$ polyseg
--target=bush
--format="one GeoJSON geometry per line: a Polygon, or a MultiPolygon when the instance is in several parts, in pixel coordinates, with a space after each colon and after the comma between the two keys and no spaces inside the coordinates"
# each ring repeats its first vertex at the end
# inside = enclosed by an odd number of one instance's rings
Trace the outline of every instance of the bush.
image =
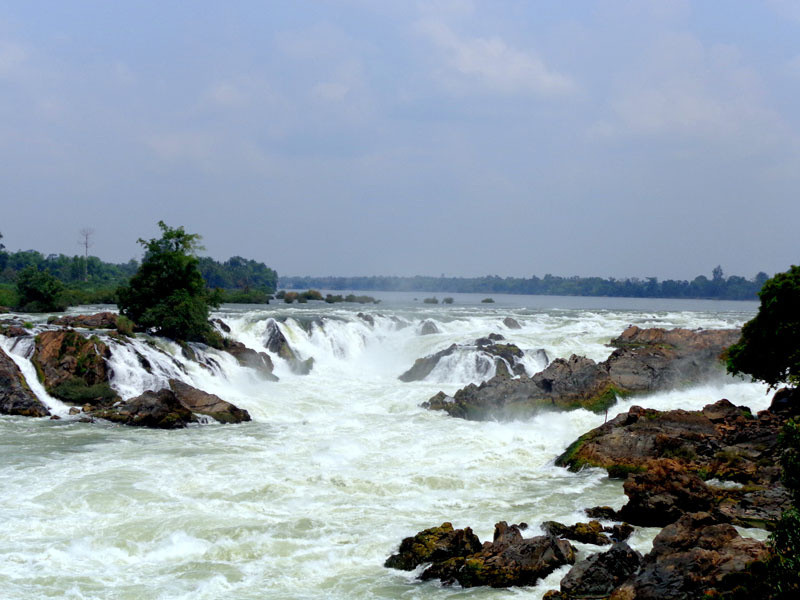
{"type": "Polygon", "coordinates": [[[118,289],[118,304],[122,315],[131,319],[140,327],[179,341],[196,341],[209,343],[214,341],[213,330],[208,320],[210,308],[219,305],[219,294],[208,291],[198,267],[198,260],[195,253],[199,248],[200,235],[186,233],[182,227],[172,228],[159,221],[162,237],[137,241],[146,249],[141,265],[128,284],[118,289]]]}
{"type": "Polygon", "coordinates": [[[51,274],[45,271],[40,271],[35,267],[31,266],[22,270],[17,277],[17,307],[26,312],[61,312],[67,307],[60,296],[63,290],[63,284],[51,274]]]}
{"type": "Polygon", "coordinates": [[[763,381],[773,388],[782,383],[796,385],[800,380],[800,267],[792,266],[788,272],[778,274],[767,280],[759,293],[760,305],[757,315],[743,326],[740,340],[728,349],[727,365],[728,371],[734,374],[744,373],[750,375],[753,380],[763,381]]]}
{"type": "Polygon", "coordinates": [[[428,304],[438,304],[439,300],[435,297],[431,297],[423,299],[423,303],[428,304]]]}
{"type": "Polygon", "coordinates": [[[495,302],[492,297],[488,297],[481,300],[481,303],[493,303],[495,302]]]}

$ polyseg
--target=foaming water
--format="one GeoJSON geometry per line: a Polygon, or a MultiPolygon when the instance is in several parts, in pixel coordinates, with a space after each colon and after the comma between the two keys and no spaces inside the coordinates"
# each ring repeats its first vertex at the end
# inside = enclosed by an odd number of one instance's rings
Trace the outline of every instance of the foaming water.
{"type": "MultiPolygon", "coordinates": [[[[506,590],[448,588],[414,581],[414,574],[384,569],[382,563],[404,537],[444,521],[473,528],[482,539],[490,539],[495,521],[528,522],[533,536],[542,520],[572,522],[584,518],[581,508],[604,504],[620,507],[624,501],[621,485],[595,468],[572,474],[552,462],[578,436],[607,418],[585,411],[541,414],[516,422],[468,422],[418,408],[419,404],[441,389],[448,393],[491,376],[494,367],[480,368],[474,351],[459,352],[424,381],[403,384],[396,378],[419,357],[496,332],[529,353],[543,347],[551,359],[580,353],[602,361],[611,351],[605,344],[629,325],[672,327],[723,327],[739,325],[753,313],[679,310],[542,309],[519,306],[381,306],[358,310],[317,304],[312,306],[225,307],[216,314],[231,327],[231,336],[257,351],[265,350],[267,325],[272,318],[301,359],[314,358],[314,368],[308,376],[295,375],[283,358],[272,356],[280,382],[267,382],[223,352],[195,347],[198,361],[188,360],[174,343],[141,337],[124,345],[111,339],[113,386],[125,399],[178,378],[247,409],[255,420],[238,426],[204,425],[177,431],[155,431],[63,420],[0,417],[0,572],[5,596],[15,598],[463,598],[538,598],[566,572],[558,571],[534,588],[506,590]],[[431,319],[440,333],[418,335],[419,325],[431,319]],[[512,315],[522,329],[508,329],[502,321],[512,315]]],[[[721,377],[718,381],[688,389],[625,400],[609,411],[608,419],[631,406],[695,409],[724,397],[758,411],[769,404],[763,386],[721,377]]],[[[22,347],[10,351],[29,379],[36,377],[22,347]]],[[[653,532],[638,531],[633,544],[646,552],[653,532]]],[[[530,357],[526,370],[540,369],[530,357]]],[[[12,342],[0,337],[7,352],[12,342]]]]}

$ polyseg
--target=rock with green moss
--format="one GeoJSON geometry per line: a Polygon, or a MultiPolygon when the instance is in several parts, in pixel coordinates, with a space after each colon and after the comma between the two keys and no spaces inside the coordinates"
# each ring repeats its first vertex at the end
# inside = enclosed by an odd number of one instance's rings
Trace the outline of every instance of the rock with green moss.
{"type": "Polygon", "coordinates": [[[611,528],[604,528],[599,521],[593,520],[587,523],[577,523],[571,526],[568,526],[555,521],[544,521],[541,526],[544,532],[555,537],[561,538],[594,545],[610,545],[613,541],[605,534],[611,532],[611,528]]]}
{"type": "Polygon", "coordinates": [[[0,347],[0,414],[39,417],[49,416],[51,411],[41,402],[31,390],[24,376],[14,361],[0,347]]]}
{"type": "Polygon", "coordinates": [[[632,325],[611,343],[617,347],[607,360],[598,363],[588,358],[575,355],[554,360],[542,371],[530,378],[524,377],[512,380],[502,377],[496,377],[479,385],[471,384],[455,393],[452,402],[442,403],[431,401],[422,405],[427,408],[446,411],[452,416],[475,420],[524,418],[542,410],[568,410],[580,408],[602,413],[615,403],[618,397],[649,393],[697,383],[715,375],[725,376],[720,357],[726,347],[738,339],[738,330],[693,331],[684,329],[641,329],[632,325]]]}
{"type": "Polygon", "coordinates": [[[496,524],[493,542],[484,544],[479,552],[434,563],[419,576],[424,580],[437,579],[446,585],[457,583],[463,587],[488,586],[498,588],[517,586],[531,586],[561,566],[575,563],[575,550],[568,541],[548,535],[526,538],[522,537],[520,526],[501,522],[496,524]]]}
{"type": "Polygon", "coordinates": [[[35,338],[35,346],[32,361],[39,377],[49,394],[68,403],[103,405],[112,403],[119,399],[110,385],[110,369],[106,363],[111,355],[109,347],[95,336],[87,337],[71,329],[42,331],[35,338]]]}
{"type": "Polygon", "coordinates": [[[480,541],[470,528],[460,529],[454,529],[450,522],[445,522],[440,526],[424,530],[412,537],[405,538],[401,543],[398,553],[391,556],[385,562],[385,567],[409,571],[424,563],[443,561],[456,557],[463,557],[480,551],[481,547],[480,541]]]}
{"type": "Polygon", "coordinates": [[[104,419],[116,423],[131,426],[137,426],[162,429],[173,429],[184,428],[190,423],[197,422],[193,413],[182,404],[175,393],[169,389],[164,389],[157,391],[146,391],[142,394],[125,402],[118,403],[113,406],[98,409],[91,412],[92,417],[104,419]]]}

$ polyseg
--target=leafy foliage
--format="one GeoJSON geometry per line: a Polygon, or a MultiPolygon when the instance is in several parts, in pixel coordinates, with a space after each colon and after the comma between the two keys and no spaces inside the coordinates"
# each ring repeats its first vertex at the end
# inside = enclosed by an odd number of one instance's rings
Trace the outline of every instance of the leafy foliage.
{"type": "Polygon", "coordinates": [[[767,280],[759,293],[760,303],[758,314],[744,325],[739,342],[728,349],[728,371],[735,374],[742,373],[748,374],[755,380],[765,381],[771,388],[785,382],[795,386],[800,380],[800,267],[792,266],[788,272],[778,274],[767,280]]]}
{"type": "Polygon", "coordinates": [[[118,289],[118,304],[121,314],[131,319],[139,326],[175,340],[211,342],[215,341],[215,335],[208,321],[210,307],[218,306],[218,297],[208,291],[198,267],[198,259],[195,254],[200,248],[200,235],[186,233],[183,227],[172,228],[159,221],[162,237],[138,241],[146,250],[139,269],[127,285],[118,289]]]}
{"type": "Polygon", "coordinates": [[[63,284],[48,272],[39,270],[34,267],[28,267],[19,273],[17,280],[18,309],[28,312],[40,312],[63,311],[66,306],[59,296],[63,290],[63,284]]]}

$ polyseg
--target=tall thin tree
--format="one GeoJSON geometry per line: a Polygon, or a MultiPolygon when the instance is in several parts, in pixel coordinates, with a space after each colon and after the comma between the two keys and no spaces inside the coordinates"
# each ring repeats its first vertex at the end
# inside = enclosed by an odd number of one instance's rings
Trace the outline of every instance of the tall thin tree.
{"type": "Polygon", "coordinates": [[[88,249],[93,245],[91,242],[91,237],[94,233],[94,230],[91,228],[82,228],[79,232],[81,238],[78,243],[84,247],[84,282],[88,282],[88,249]]]}

